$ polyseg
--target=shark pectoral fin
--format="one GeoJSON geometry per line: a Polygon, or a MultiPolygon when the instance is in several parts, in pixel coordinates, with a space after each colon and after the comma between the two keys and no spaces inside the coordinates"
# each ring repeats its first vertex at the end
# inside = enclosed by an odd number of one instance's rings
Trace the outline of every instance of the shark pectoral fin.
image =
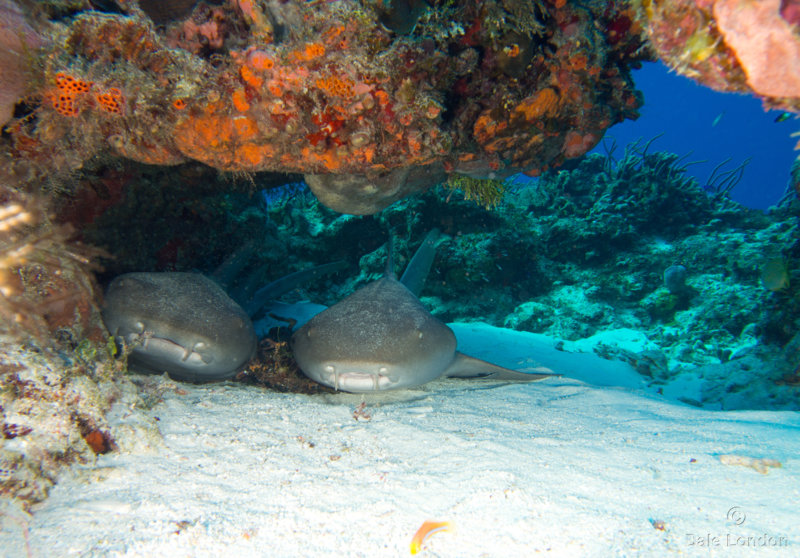
{"type": "Polygon", "coordinates": [[[541,373],[530,373],[520,372],[495,365],[486,361],[471,357],[456,351],[455,359],[445,371],[442,376],[448,377],[471,378],[485,379],[514,382],[536,381],[550,377],[557,377],[561,375],[557,374],[541,373]]]}

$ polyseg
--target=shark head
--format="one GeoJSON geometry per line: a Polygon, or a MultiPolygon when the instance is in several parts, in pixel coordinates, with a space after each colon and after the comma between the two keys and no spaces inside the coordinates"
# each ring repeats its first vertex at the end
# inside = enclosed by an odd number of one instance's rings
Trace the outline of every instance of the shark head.
{"type": "Polygon", "coordinates": [[[429,314],[408,289],[393,277],[385,277],[370,284],[314,317],[292,336],[292,348],[299,367],[311,379],[338,390],[356,393],[413,387],[430,381],[440,376],[455,357],[456,339],[450,328],[429,314]]]}
{"type": "Polygon", "coordinates": [[[230,378],[253,356],[256,346],[256,338],[250,318],[217,284],[200,274],[188,273],[130,273],[118,277],[110,284],[105,297],[103,319],[110,332],[133,347],[129,360],[131,367],[158,373],[168,372],[175,379],[203,382],[230,378]]]}

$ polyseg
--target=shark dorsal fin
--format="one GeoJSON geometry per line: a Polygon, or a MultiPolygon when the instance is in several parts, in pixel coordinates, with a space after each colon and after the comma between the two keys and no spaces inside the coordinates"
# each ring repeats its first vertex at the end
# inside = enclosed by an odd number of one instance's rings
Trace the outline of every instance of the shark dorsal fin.
{"type": "Polygon", "coordinates": [[[394,234],[389,230],[389,237],[387,241],[387,258],[384,270],[384,275],[391,278],[396,279],[396,275],[394,271],[393,254],[394,234]]]}
{"type": "Polygon", "coordinates": [[[419,296],[434,259],[435,258],[436,244],[440,236],[440,231],[435,228],[428,233],[420,246],[415,253],[405,270],[400,280],[402,284],[412,292],[415,296],[419,296]]]}

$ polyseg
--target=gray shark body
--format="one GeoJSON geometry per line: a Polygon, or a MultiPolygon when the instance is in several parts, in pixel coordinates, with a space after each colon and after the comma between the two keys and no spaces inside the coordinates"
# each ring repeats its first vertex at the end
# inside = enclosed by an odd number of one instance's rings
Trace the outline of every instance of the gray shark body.
{"type": "Polygon", "coordinates": [[[338,390],[358,393],[415,387],[441,377],[460,377],[483,378],[504,381],[529,381],[543,379],[550,375],[522,373],[467,356],[457,351],[457,343],[453,331],[424,308],[415,293],[404,285],[406,281],[415,289],[421,288],[422,281],[432,260],[437,231],[432,231],[410,263],[402,282],[397,280],[391,270],[391,255],[384,277],[362,288],[333,306],[316,315],[292,336],[291,344],[298,365],[309,378],[338,390]]]}
{"type": "Polygon", "coordinates": [[[109,331],[133,347],[129,360],[130,367],[148,372],[167,373],[175,379],[198,382],[221,380],[232,377],[254,354],[257,341],[251,321],[245,311],[215,283],[202,275],[193,273],[128,273],[115,278],[108,287],[103,310],[103,319],[109,331]]]}

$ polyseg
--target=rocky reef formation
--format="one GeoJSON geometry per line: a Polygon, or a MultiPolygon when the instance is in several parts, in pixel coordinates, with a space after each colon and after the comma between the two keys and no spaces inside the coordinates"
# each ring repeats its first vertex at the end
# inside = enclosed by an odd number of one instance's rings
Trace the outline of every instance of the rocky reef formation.
{"type": "Polygon", "coordinates": [[[448,176],[502,177],[521,170],[534,175],[579,157],[595,146],[609,126],[636,115],[641,102],[630,78],[630,69],[657,55],[674,69],[716,89],[757,94],[770,107],[797,110],[800,94],[798,11],[793,2],[720,0],[569,2],[562,0],[513,0],[386,2],[372,0],[324,2],[260,0],[223,0],[157,2],[68,0],[22,1],[30,13],[27,18],[13,1],[0,4],[0,40],[6,47],[0,65],[8,79],[0,92],[5,133],[0,144],[4,174],[17,183],[62,177],[98,158],[119,156],[150,164],[174,165],[191,159],[225,171],[303,173],[322,202],[341,212],[369,214],[448,176]],[[767,30],[768,41],[755,40],[759,29],[767,30]]]}
{"type": "Polygon", "coordinates": [[[65,464],[92,462],[95,455],[118,447],[109,429],[106,414],[114,400],[136,398],[120,375],[125,363],[114,359],[115,347],[107,344],[107,336],[100,320],[92,262],[99,252],[70,239],[70,227],[53,223],[46,210],[43,200],[0,186],[0,432],[0,496],[15,496],[28,505],[44,498],[65,464]]]}
{"type": "Polygon", "coordinates": [[[244,172],[266,171],[306,174],[323,202],[342,212],[371,213],[432,182],[405,176],[444,177],[447,172],[483,176],[522,170],[537,173],[583,154],[597,143],[609,126],[636,115],[640,102],[628,70],[650,56],[631,7],[625,2],[417,2],[414,10],[404,9],[406,2],[341,1],[329,2],[232,1],[196,3],[193,12],[177,21],[158,14],[159,26],[148,17],[150,3],[108,2],[86,4],[115,5],[117,13],[81,10],[77,1],[65,18],[60,1],[39,2],[40,26],[51,41],[31,55],[33,93],[20,100],[16,118],[7,123],[4,147],[15,175],[68,173],[101,154],[114,154],[149,164],[170,165],[193,159],[218,169],[244,172]]]}

